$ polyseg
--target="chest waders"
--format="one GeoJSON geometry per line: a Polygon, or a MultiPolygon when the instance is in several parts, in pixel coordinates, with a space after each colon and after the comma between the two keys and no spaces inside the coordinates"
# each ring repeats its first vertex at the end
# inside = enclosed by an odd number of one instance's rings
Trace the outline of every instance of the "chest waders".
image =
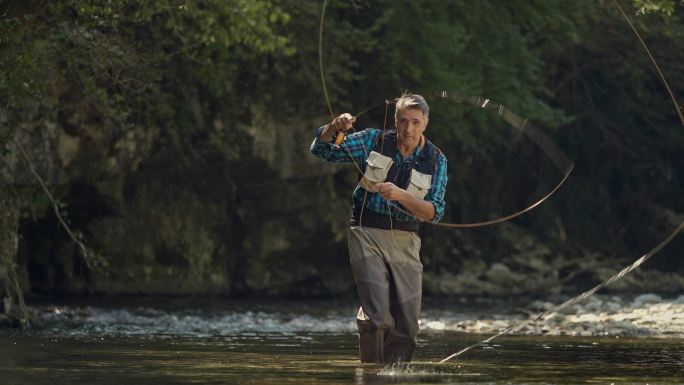
{"type": "MultiPolygon", "coordinates": [[[[417,234],[418,222],[396,220],[368,209],[354,206],[348,237],[350,261],[361,305],[357,315],[357,324],[359,336],[359,352],[361,362],[380,363],[410,362],[415,351],[422,294],[422,266],[419,256],[421,241],[417,234]]],[[[420,199],[426,195],[435,167],[437,148],[427,141],[410,167],[399,167],[390,162],[373,160],[368,163],[360,184],[370,192],[373,183],[391,181],[420,199]],[[377,170],[370,170],[371,166],[385,167],[384,178],[377,180],[377,170]]],[[[376,142],[373,151],[393,160],[397,151],[396,136],[390,132],[382,145],[376,142]]]]}

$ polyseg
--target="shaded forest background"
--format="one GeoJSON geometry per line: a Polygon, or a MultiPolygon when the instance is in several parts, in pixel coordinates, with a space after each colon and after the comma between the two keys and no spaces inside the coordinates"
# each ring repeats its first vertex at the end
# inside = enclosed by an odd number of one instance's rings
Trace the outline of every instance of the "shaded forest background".
{"type": "MultiPolygon", "coordinates": [[[[33,295],[150,294],[206,294],[231,296],[352,297],[354,290],[346,253],[346,231],[352,191],[358,176],[354,167],[324,164],[308,153],[314,129],[329,120],[318,68],[319,1],[276,0],[184,1],[67,0],[63,1],[0,1],[0,281],[0,294],[10,299],[20,291],[33,295]],[[86,255],[60,224],[52,204],[30,168],[43,178],[75,236],[89,248],[86,255]]],[[[684,219],[684,128],[641,46],[610,1],[394,1],[332,0],[327,8],[324,39],[325,71],[334,111],[355,113],[407,90],[426,94],[443,89],[490,98],[529,118],[575,161],[576,169],[558,193],[533,212],[503,224],[472,230],[452,230],[426,226],[423,231],[424,291],[432,296],[573,293],[601,281],[657,244],[684,219]]],[[[449,169],[446,222],[470,222],[490,219],[524,208],[549,191],[562,177],[542,151],[525,137],[470,108],[428,97],[432,110],[427,136],[448,155],[449,169]]],[[[679,97],[684,87],[684,26],[680,1],[620,1],[635,22],[679,97]]],[[[681,292],[684,288],[684,242],[680,236],[643,268],[611,288],[620,291],[681,292]]],[[[370,110],[358,126],[382,127],[384,109],[370,110]]]]}

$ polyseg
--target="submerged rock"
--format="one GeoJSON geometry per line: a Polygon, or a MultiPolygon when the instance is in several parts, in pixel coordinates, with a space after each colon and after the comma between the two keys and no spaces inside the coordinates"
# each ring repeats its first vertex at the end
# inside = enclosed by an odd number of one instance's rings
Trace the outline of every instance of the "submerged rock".
{"type": "Polygon", "coordinates": [[[485,275],[489,280],[495,283],[506,283],[511,282],[511,277],[512,273],[509,267],[502,263],[495,263],[486,271],[485,275]]]}
{"type": "Polygon", "coordinates": [[[606,301],[608,302],[603,303],[600,310],[612,313],[619,311],[622,307],[623,306],[619,303],[611,301],[606,301]]]}
{"type": "Polygon", "coordinates": [[[545,311],[549,310],[555,306],[553,303],[549,302],[541,301],[537,300],[530,304],[529,308],[536,311],[545,311]]]}
{"type": "Polygon", "coordinates": [[[651,293],[646,293],[648,294],[643,294],[638,296],[634,299],[633,304],[634,306],[639,307],[645,304],[659,303],[662,302],[662,298],[659,295],[651,293]]]}

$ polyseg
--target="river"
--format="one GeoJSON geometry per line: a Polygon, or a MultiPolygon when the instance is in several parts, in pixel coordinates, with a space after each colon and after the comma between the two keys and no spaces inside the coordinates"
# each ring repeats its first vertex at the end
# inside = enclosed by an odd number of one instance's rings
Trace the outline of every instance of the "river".
{"type": "Polygon", "coordinates": [[[356,357],[355,304],[326,301],[286,302],[228,301],[217,299],[123,299],[38,305],[44,321],[28,330],[0,329],[0,384],[163,384],[186,383],[235,384],[594,384],[684,384],[684,342],[681,338],[620,336],[526,335],[504,336],[444,364],[436,363],[442,358],[490,335],[457,331],[444,325],[473,322],[480,318],[507,322],[519,316],[520,304],[512,302],[425,302],[418,351],[413,364],[392,366],[360,364],[356,357]]]}

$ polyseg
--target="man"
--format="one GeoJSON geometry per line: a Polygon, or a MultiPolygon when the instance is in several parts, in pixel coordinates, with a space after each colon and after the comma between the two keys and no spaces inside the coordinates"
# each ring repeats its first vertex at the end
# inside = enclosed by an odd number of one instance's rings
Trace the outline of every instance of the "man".
{"type": "Polygon", "coordinates": [[[353,207],[348,238],[350,260],[361,304],[357,317],[360,358],[362,362],[388,363],[411,360],[415,350],[422,291],[422,266],[419,255],[421,241],[418,235],[420,221],[438,222],[444,214],[444,201],[447,179],[447,160],[440,150],[423,136],[428,123],[429,108],[422,95],[404,94],[396,101],[395,116],[395,129],[386,132],[376,129],[368,129],[343,137],[344,133],[353,127],[354,118],[347,113],[334,118],[332,122],[316,130],[316,137],[311,146],[311,152],[324,160],[334,162],[355,162],[364,174],[353,193],[353,207]]]}

